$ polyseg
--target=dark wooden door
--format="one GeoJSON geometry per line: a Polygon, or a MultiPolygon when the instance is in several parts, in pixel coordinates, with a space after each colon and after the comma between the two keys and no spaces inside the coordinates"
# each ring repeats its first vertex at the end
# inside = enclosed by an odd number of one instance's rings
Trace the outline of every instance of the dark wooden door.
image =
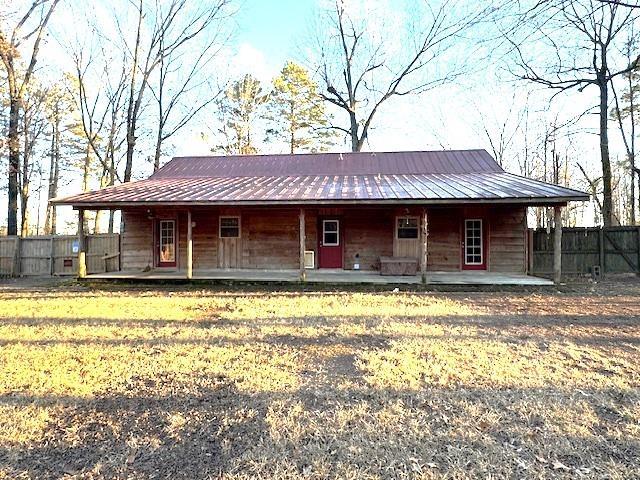
{"type": "Polygon", "coordinates": [[[334,218],[321,218],[319,228],[320,232],[319,239],[319,257],[318,264],[319,268],[343,268],[343,263],[341,225],[340,219],[334,218]]]}
{"type": "Polygon", "coordinates": [[[485,222],[483,218],[471,218],[463,220],[462,231],[462,270],[486,270],[486,262],[488,247],[486,239],[485,222]]]}

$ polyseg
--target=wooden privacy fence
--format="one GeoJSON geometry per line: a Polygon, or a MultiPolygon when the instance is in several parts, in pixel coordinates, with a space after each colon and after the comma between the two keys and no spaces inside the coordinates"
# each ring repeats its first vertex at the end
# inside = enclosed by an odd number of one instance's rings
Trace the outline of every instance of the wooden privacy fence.
{"type": "MultiPolygon", "coordinates": [[[[599,267],[601,274],[612,273],[640,273],[640,227],[632,226],[612,227],[562,228],[562,273],[568,275],[593,274],[595,266],[599,267]]],[[[553,228],[549,233],[544,229],[529,230],[529,272],[534,275],[547,275],[553,273],[553,228]]]]}
{"type": "MultiPolygon", "coordinates": [[[[0,237],[0,275],[4,276],[33,275],[41,276],[50,275],[73,275],[78,273],[78,237],[74,235],[58,235],[60,236],[8,237],[0,237]]],[[[87,248],[87,273],[102,273],[110,271],[116,271],[120,269],[120,241],[119,234],[97,234],[86,236],[87,248]]]]}

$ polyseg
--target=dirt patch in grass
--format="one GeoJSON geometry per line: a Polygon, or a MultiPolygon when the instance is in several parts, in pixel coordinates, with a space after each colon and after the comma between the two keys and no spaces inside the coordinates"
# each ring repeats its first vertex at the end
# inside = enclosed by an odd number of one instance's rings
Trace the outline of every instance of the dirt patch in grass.
{"type": "Polygon", "coordinates": [[[50,291],[29,288],[0,292],[0,478],[547,478],[640,478],[640,284],[580,285],[546,292],[499,292],[403,293],[355,291],[270,292],[262,289],[89,289],[66,285],[50,291]]]}

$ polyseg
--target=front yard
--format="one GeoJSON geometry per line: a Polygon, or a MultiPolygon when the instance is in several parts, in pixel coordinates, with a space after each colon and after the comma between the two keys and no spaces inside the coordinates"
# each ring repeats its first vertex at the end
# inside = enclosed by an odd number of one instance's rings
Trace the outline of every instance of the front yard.
{"type": "Polygon", "coordinates": [[[640,478],[640,282],[634,280],[621,284],[587,285],[563,292],[521,293],[475,293],[269,292],[262,289],[118,288],[88,289],[71,285],[52,289],[26,288],[0,291],[0,478],[558,478],[640,478]]]}

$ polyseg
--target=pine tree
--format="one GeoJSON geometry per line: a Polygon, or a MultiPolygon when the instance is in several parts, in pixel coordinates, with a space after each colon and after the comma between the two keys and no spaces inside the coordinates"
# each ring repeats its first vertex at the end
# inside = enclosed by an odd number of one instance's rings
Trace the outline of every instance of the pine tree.
{"type": "Polygon", "coordinates": [[[268,99],[268,95],[264,93],[259,80],[248,74],[241,79],[235,82],[228,88],[224,97],[218,104],[221,124],[219,131],[224,138],[223,143],[216,146],[211,150],[228,154],[253,154],[257,152],[254,142],[253,134],[256,121],[263,116],[263,108],[268,99]]]}
{"type": "Polygon", "coordinates": [[[298,151],[309,151],[313,152],[325,150],[333,143],[333,136],[328,128],[329,120],[322,99],[317,92],[317,84],[311,79],[307,70],[301,66],[289,61],[273,81],[273,87],[268,105],[268,113],[266,117],[272,124],[267,131],[267,140],[279,140],[288,144],[290,153],[294,153],[298,151]]]}

